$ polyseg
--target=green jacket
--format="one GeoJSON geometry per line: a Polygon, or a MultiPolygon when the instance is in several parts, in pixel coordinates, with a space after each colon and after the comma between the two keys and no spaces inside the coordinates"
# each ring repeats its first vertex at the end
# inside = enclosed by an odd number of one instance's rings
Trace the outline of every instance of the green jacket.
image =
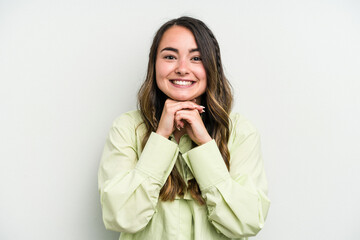
{"type": "Polygon", "coordinates": [[[248,120],[238,114],[231,114],[231,133],[228,145],[230,153],[230,173],[227,169],[220,152],[214,140],[200,146],[193,147],[193,143],[188,135],[183,135],[178,145],[172,136],[167,139],[153,132],[150,136],[143,151],[141,145],[146,129],[139,111],[132,111],[122,115],[114,121],[104,148],[98,174],[98,180],[104,224],[107,229],[121,232],[120,240],[193,240],[242,239],[256,235],[263,226],[270,204],[267,194],[267,183],[260,148],[260,140],[258,132],[248,120]],[[206,204],[201,206],[187,193],[182,197],[178,197],[173,201],[159,201],[159,193],[175,164],[185,182],[195,177],[197,181],[206,204]]]}

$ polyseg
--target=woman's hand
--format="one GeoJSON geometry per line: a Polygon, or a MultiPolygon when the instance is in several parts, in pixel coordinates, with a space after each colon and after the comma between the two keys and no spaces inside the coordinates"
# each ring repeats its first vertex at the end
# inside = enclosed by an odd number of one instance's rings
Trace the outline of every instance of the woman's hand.
{"type": "Polygon", "coordinates": [[[184,128],[189,136],[196,144],[200,145],[212,140],[206,129],[200,116],[203,111],[204,107],[201,106],[191,101],[180,102],[169,99],[167,99],[164,106],[158,128],[156,133],[163,136],[167,138],[177,129],[184,128]]]}
{"type": "Polygon", "coordinates": [[[198,145],[201,145],[206,143],[212,140],[203,122],[199,113],[200,112],[195,109],[190,109],[186,110],[180,110],[176,112],[175,118],[175,122],[179,124],[181,127],[185,127],[185,129],[190,138],[198,145]]]}
{"type": "Polygon", "coordinates": [[[164,106],[158,127],[156,133],[163,136],[167,138],[173,133],[176,128],[179,129],[181,128],[180,122],[175,123],[175,114],[180,110],[194,110],[198,112],[202,112],[204,108],[200,106],[193,102],[189,101],[182,102],[176,101],[169,99],[168,98],[165,102],[164,106]]]}

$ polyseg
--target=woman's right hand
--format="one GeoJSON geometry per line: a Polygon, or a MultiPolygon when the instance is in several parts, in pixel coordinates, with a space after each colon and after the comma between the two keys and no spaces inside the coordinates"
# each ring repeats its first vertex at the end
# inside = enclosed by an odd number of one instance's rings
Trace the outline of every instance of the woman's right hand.
{"type": "Polygon", "coordinates": [[[177,111],[182,110],[193,110],[195,109],[199,111],[199,113],[203,113],[203,107],[191,101],[186,101],[182,102],[173,100],[168,98],[165,102],[161,117],[156,133],[166,138],[170,138],[169,137],[174,131],[177,127],[179,129],[180,126],[177,126],[175,122],[175,115],[177,111]]]}

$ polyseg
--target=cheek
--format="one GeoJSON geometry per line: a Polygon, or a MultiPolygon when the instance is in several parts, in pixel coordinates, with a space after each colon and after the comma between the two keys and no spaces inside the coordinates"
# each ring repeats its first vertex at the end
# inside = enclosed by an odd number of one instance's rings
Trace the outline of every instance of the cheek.
{"type": "Polygon", "coordinates": [[[199,67],[196,71],[197,77],[206,83],[207,79],[205,68],[202,66],[203,67],[199,67]]]}
{"type": "Polygon", "coordinates": [[[159,67],[159,64],[157,63],[155,63],[155,74],[156,80],[158,78],[159,74],[161,71],[159,67]]]}
{"type": "Polygon", "coordinates": [[[199,77],[201,78],[202,84],[202,88],[203,94],[206,90],[207,86],[207,77],[206,72],[203,66],[201,70],[199,73],[199,77]]]}
{"type": "Polygon", "coordinates": [[[202,88],[202,93],[205,93],[206,91],[207,85],[207,81],[205,80],[203,85],[202,88]]]}
{"type": "Polygon", "coordinates": [[[165,84],[164,77],[167,75],[164,72],[164,66],[161,64],[156,64],[155,67],[155,77],[156,83],[158,87],[161,91],[164,91],[165,84]]]}
{"type": "Polygon", "coordinates": [[[159,86],[159,82],[161,85],[161,80],[163,76],[161,75],[163,75],[161,67],[161,64],[156,64],[155,67],[155,77],[157,85],[159,86]]]}
{"type": "Polygon", "coordinates": [[[169,64],[165,64],[161,62],[161,59],[160,61],[156,63],[155,67],[156,77],[166,77],[169,73],[170,69],[170,65],[169,64]]]}

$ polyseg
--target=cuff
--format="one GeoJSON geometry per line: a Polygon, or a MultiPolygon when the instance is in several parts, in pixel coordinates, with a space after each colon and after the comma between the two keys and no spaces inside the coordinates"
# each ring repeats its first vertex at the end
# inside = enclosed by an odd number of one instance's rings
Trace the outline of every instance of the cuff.
{"type": "Polygon", "coordinates": [[[184,160],[193,174],[201,190],[205,189],[214,185],[230,177],[229,173],[216,143],[214,139],[212,141],[197,147],[189,151],[183,155],[184,160]]]}
{"type": "Polygon", "coordinates": [[[138,162],[136,166],[136,169],[154,178],[162,184],[166,183],[166,180],[173,168],[177,158],[179,151],[178,146],[174,142],[170,141],[162,136],[152,132],[142,152],[138,162]]]}

